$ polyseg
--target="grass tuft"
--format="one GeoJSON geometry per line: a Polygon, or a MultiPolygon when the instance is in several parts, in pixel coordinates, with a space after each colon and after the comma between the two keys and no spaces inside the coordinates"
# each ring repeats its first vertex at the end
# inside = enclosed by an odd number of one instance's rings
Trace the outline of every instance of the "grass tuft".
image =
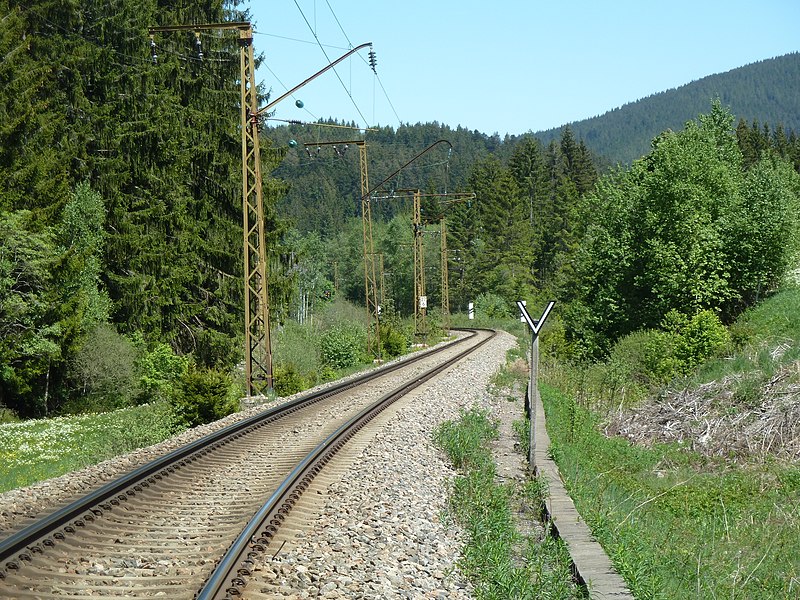
{"type": "Polygon", "coordinates": [[[473,408],[462,412],[459,419],[442,424],[435,433],[435,441],[447,454],[460,473],[453,479],[449,507],[452,517],[465,528],[469,537],[458,566],[473,584],[475,597],[481,600],[556,598],[584,598],[583,591],[572,582],[569,555],[562,542],[549,536],[525,536],[517,531],[512,512],[515,506],[540,506],[544,491],[536,481],[523,486],[495,483],[496,468],[489,445],[497,436],[497,425],[489,419],[488,412],[473,408]]]}

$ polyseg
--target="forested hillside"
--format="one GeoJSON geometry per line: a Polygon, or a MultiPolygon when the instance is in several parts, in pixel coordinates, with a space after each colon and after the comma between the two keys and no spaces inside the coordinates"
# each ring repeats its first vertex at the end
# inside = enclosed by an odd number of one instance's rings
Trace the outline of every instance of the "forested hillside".
{"type": "MultiPolygon", "coordinates": [[[[148,34],[149,26],[247,20],[236,0],[206,3],[135,0],[64,2],[0,0],[0,307],[0,404],[24,417],[113,408],[164,397],[178,376],[196,376],[224,391],[242,358],[243,314],[239,48],[235,34],[204,32],[197,39],[193,31],[148,34]]],[[[383,309],[387,320],[410,316],[415,306],[409,198],[389,197],[393,190],[475,193],[472,201],[426,198],[422,207],[430,317],[435,321],[442,298],[442,255],[446,259],[450,305],[455,312],[473,301],[485,315],[510,315],[514,299],[557,297],[569,318],[560,331],[561,350],[573,359],[601,356],[617,339],[641,327],[655,327],[670,310],[682,310],[687,318],[705,309],[727,320],[774,288],[794,258],[800,143],[781,112],[770,125],[738,121],[725,104],[707,102],[670,131],[659,129],[648,154],[630,169],[606,173],[607,162],[570,126],[545,143],[531,135],[504,139],[437,123],[383,127],[362,133],[323,124],[264,127],[261,132],[271,311],[274,328],[282,330],[338,298],[364,303],[364,258],[358,140],[366,142],[370,184],[375,185],[439,139],[449,140],[393,176],[371,203],[383,309]],[[446,226],[446,254],[441,246],[442,224],[446,226]]],[[[293,376],[301,369],[277,353],[282,375],[293,376]]],[[[317,373],[300,373],[306,381],[318,381],[317,373]]]]}
{"type": "MultiPolygon", "coordinates": [[[[447,181],[452,190],[466,183],[470,164],[491,154],[506,162],[518,146],[535,136],[544,148],[561,139],[565,127],[569,127],[571,136],[587,147],[600,173],[618,163],[626,164],[648,153],[653,139],[666,129],[676,131],[705,111],[716,97],[734,114],[740,133],[745,129],[758,131],[757,136],[786,149],[784,153],[800,164],[800,141],[797,136],[800,122],[800,53],[794,53],[714,75],[625,105],[603,115],[534,134],[500,137],[436,122],[383,128],[365,135],[369,148],[370,175],[373,181],[390,173],[428,144],[443,138],[453,142],[454,150],[448,161],[447,181]]],[[[357,150],[353,147],[347,157],[328,147],[322,147],[318,153],[313,146],[307,155],[302,145],[322,141],[346,140],[359,132],[328,128],[329,122],[316,125],[293,125],[268,128],[265,134],[279,146],[285,146],[291,138],[301,144],[297,150],[290,152],[273,174],[291,183],[287,196],[280,203],[281,212],[292,219],[301,231],[337,230],[345,219],[356,214],[359,187],[357,150]]],[[[402,182],[425,189],[435,181],[444,182],[444,172],[433,167],[445,158],[442,153],[404,171],[402,182]]],[[[396,213],[396,207],[388,204],[380,207],[380,214],[387,217],[396,213]]]]}
{"type": "Polygon", "coordinates": [[[101,325],[112,322],[120,333],[142,335],[146,343],[164,342],[180,353],[193,353],[203,365],[232,365],[240,351],[235,337],[241,329],[241,211],[238,48],[236,36],[203,35],[204,59],[197,56],[193,32],[160,35],[152,53],[147,28],[153,25],[247,19],[232,2],[162,4],[153,0],[84,1],[69,4],[54,0],[28,2],[0,1],[0,177],[0,228],[3,232],[0,259],[0,401],[27,414],[45,414],[92,387],[80,369],[80,354],[104,342],[106,355],[122,356],[127,337],[98,337],[101,325]]]}
{"type": "MultiPolygon", "coordinates": [[[[680,130],[686,122],[706,110],[713,99],[718,99],[734,113],[738,119],[743,119],[750,125],[766,124],[774,128],[781,126],[784,131],[800,131],[800,52],[753,63],[724,73],[711,75],[671,90],[664,91],[629,103],[601,115],[569,124],[577,138],[584,140],[592,152],[605,157],[612,163],[629,163],[647,153],[652,139],[665,129],[680,130]]],[[[544,142],[559,138],[561,126],[534,134],[544,142]]]]}

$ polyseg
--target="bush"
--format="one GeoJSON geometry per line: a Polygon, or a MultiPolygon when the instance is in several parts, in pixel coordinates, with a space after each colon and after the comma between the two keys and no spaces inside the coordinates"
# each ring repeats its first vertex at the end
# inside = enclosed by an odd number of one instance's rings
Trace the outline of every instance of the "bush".
{"type": "Polygon", "coordinates": [[[335,369],[344,369],[357,365],[362,359],[366,345],[366,332],[363,327],[353,323],[338,323],[323,333],[320,339],[321,354],[323,362],[335,369]]]}
{"type": "Polygon", "coordinates": [[[273,375],[273,384],[274,390],[277,395],[282,397],[289,396],[302,391],[309,387],[309,383],[298,371],[292,363],[278,365],[275,367],[273,375]]]}
{"type": "Polygon", "coordinates": [[[78,388],[79,396],[70,400],[63,408],[63,412],[78,412],[111,410],[131,405],[138,390],[135,365],[136,357],[136,349],[131,341],[117,332],[113,325],[101,324],[90,332],[81,348],[77,351],[70,365],[70,378],[78,388]]]}
{"type": "Polygon", "coordinates": [[[194,368],[184,373],[177,382],[172,397],[172,403],[179,417],[187,426],[191,427],[212,422],[236,411],[237,405],[232,380],[227,374],[211,369],[198,369],[194,368]]]}
{"type": "Polygon", "coordinates": [[[638,334],[643,335],[644,349],[642,364],[645,368],[645,372],[653,382],[660,384],[666,383],[676,375],[684,372],[684,367],[676,352],[680,336],[674,331],[664,331],[653,330],[645,332],[638,332],[638,334]]]}
{"type": "Polygon", "coordinates": [[[10,423],[17,422],[20,420],[17,414],[12,410],[6,407],[7,406],[0,405],[0,424],[5,423],[10,423]]]}
{"type": "Polygon", "coordinates": [[[380,342],[382,350],[382,355],[384,359],[399,356],[406,352],[410,344],[410,340],[403,330],[391,322],[381,322],[380,327],[380,342]]]}
{"type": "Polygon", "coordinates": [[[658,339],[658,343],[649,348],[649,356],[655,372],[662,376],[665,381],[676,375],[686,375],[706,360],[723,353],[731,344],[731,335],[716,314],[709,310],[703,310],[691,317],[672,310],[663,319],[661,325],[664,330],[658,339]]]}
{"type": "Polygon", "coordinates": [[[492,319],[502,319],[512,316],[511,308],[506,300],[497,294],[489,293],[485,293],[479,295],[475,300],[474,305],[476,316],[492,319]]]}
{"type": "Polygon", "coordinates": [[[704,310],[699,312],[691,318],[680,323],[678,344],[676,350],[676,354],[684,366],[685,372],[695,368],[709,358],[722,354],[731,345],[731,336],[727,329],[722,323],[718,315],[710,310],[704,310]]]}
{"type": "Polygon", "coordinates": [[[632,380],[645,386],[665,383],[677,376],[687,375],[704,361],[723,352],[731,344],[731,336],[716,314],[706,309],[691,317],[671,310],[661,322],[662,330],[648,330],[635,332],[620,339],[613,348],[606,364],[607,369],[617,373],[620,381],[632,380]]]}
{"type": "Polygon", "coordinates": [[[409,342],[403,332],[391,327],[387,328],[381,327],[380,339],[382,350],[382,356],[385,358],[391,358],[404,354],[408,348],[409,342]]]}
{"type": "Polygon", "coordinates": [[[335,370],[329,365],[323,365],[320,369],[318,373],[317,380],[320,383],[322,383],[335,380],[337,377],[335,370]]]}
{"type": "Polygon", "coordinates": [[[137,347],[139,354],[136,364],[141,399],[145,401],[160,400],[165,400],[171,396],[173,387],[176,381],[186,373],[189,367],[189,357],[175,355],[169,345],[162,343],[157,343],[150,350],[140,333],[133,336],[133,342],[137,347]]]}

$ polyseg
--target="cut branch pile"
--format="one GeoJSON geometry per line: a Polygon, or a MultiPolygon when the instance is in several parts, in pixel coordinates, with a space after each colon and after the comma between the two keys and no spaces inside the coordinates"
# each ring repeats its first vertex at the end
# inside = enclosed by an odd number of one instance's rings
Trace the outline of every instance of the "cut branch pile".
{"type": "Polygon", "coordinates": [[[748,462],[772,456],[784,460],[800,460],[800,362],[794,362],[783,367],[760,386],[754,378],[761,374],[731,376],[690,389],[669,391],[637,408],[614,415],[604,429],[606,434],[622,436],[634,443],[649,446],[656,443],[678,443],[707,456],[725,457],[738,462],[748,462]],[[753,393],[741,393],[743,389],[752,389],[757,386],[753,393]]]}

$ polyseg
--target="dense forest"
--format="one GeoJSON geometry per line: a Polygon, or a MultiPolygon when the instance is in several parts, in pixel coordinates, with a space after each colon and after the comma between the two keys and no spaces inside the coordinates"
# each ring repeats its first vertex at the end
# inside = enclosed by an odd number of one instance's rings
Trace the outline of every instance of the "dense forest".
{"type": "Polygon", "coordinates": [[[155,60],[146,28],[153,25],[247,19],[234,2],[173,2],[165,4],[147,0],[91,1],[72,3],[45,0],[36,2],[0,2],[0,83],[0,227],[3,231],[0,258],[0,364],[0,401],[26,414],[43,414],[57,409],[91,387],[81,369],[81,355],[104,343],[107,356],[119,356],[130,335],[141,335],[145,344],[166,343],[178,353],[193,353],[202,364],[230,366],[241,355],[236,337],[241,329],[241,153],[238,129],[239,79],[238,48],[235,36],[203,36],[205,59],[195,56],[192,32],[159,36],[155,60]],[[110,335],[103,324],[114,324],[110,335]]]}
{"type": "MultiPolygon", "coordinates": [[[[149,0],[0,2],[0,317],[0,403],[24,417],[123,406],[159,396],[164,379],[190,362],[199,369],[231,374],[242,359],[243,313],[238,49],[236,36],[201,34],[202,57],[193,32],[148,34],[148,26],[248,19],[235,0],[159,2],[149,0]]],[[[569,126],[545,142],[532,135],[501,138],[436,123],[379,128],[366,134],[370,181],[377,184],[437,140],[449,141],[392,177],[372,200],[376,249],[382,261],[381,281],[387,315],[410,315],[413,304],[411,201],[392,197],[393,190],[416,189],[434,193],[473,192],[475,201],[452,202],[432,196],[422,204],[431,306],[440,302],[440,223],[446,222],[450,302],[454,311],[474,300],[486,314],[509,315],[515,299],[557,297],[563,304],[561,352],[572,360],[600,357],[614,340],[641,327],[654,327],[673,309],[689,315],[706,308],[726,320],[770,291],[794,260],[800,151],[797,138],[784,115],[773,123],[736,120],[725,103],[707,101],[701,111],[654,138],[647,154],[628,169],[614,168],[569,126]]],[[[358,151],[350,134],[318,124],[262,128],[262,153],[273,325],[281,329],[339,297],[363,304],[364,284],[358,151]]]]}

